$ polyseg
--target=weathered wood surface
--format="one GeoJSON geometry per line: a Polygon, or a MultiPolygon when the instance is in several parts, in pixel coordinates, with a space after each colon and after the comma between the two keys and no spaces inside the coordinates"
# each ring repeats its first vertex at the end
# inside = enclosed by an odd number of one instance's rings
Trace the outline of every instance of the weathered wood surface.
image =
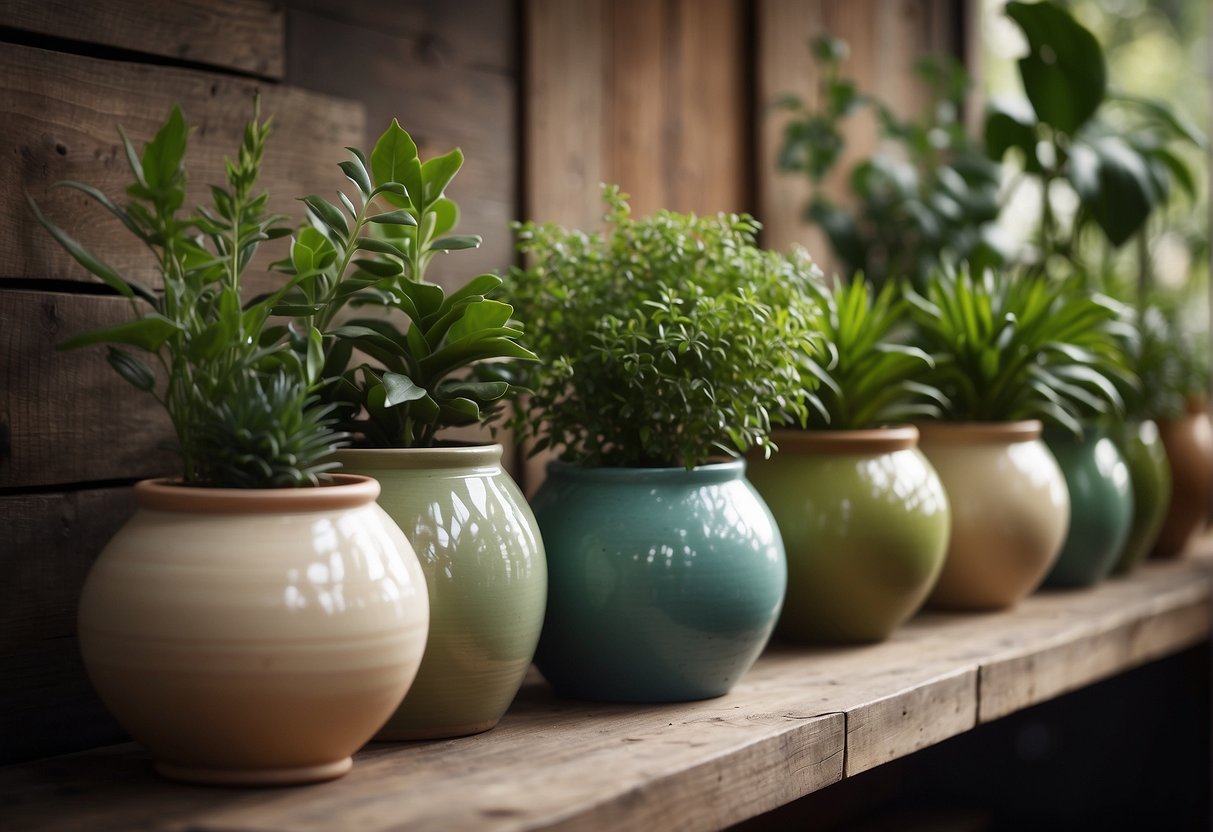
{"type": "MultiPolygon", "coordinates": [[[[793,92],[811,108],[820,107],[819,76],[807,42],[824,33],[849,43],[851,55],[841,68],[845,76],[854,80],[860,92],[875,94],[902,117],[919,113],[927,99],[911,68],[921,55],[945,53],[952,47],[951,34],[957,4],[948,0],[849,0],[845,3],[828,0],[760,0],[757,5],[756,96],[755,108],[758,118],[757,216],[764,224],[764,246],[781,250],[802,243],[828,272],[837,267],[823,232],[801,219],[812,190],[803,174],[780,172],[776,161],[790,114],[773,106],[781,96],[793,92]]],[[[848,205],[850,169],[857,158],[870,154],[878,144],[877,122],[869,111],[851,115],[843,127],[848,147],[831,175],[822,184],[824,192],[835,200],[848,205]]]]}
{"type": "Polygon", "coordinates": [[[167,417],[153,398],[134,389],[108,365],[103,346],[59,353],[54,346],[67,338],[95,327],[117,324],[132,318],[131,306],[124,298],[0,289],[0,353],[6,357],[0,365],[0,488],[17,488],[162,475],[173,471],[174,457],[157,446],[173,437],[167,417]]]}
{"type": "MultiPolygon", "coordinates": [[[[346,156],[343,146],[362,142],[364,117],[361,105],[317,93],[207,72],[93,59],[9,44],[0,46],[0,146],[0,195],[0,277],[92,280],[91,276],[54,243],[30,213],[22,192],[31,193],[45,213],[120,272],[153,285],[157,283],[155,264],[148,251],[111,216],[76,190],[50,187],[58,180],[73,179],[93,185],[120,201],[131,178],[115,126],[120,123],[138,148],[151,137],[174,103],[180,103],[193,130],[186,162],[191,175],[189,203],[209,202],[209,184],[223,182],[223,159],[236,153],[255,95],[261,94],[263,114],[275,116],[260,185],[271,193],[269,209],[303,221],[298,197],[313,193],[330,194],[345,181],[336,165],[346,156]]],[[[286,241],[277,241],[277,255],[285,253],[286,241]]]]}
{"type": "MultiPolygon", "coordinates": [[[[982,615],[930,614],[919,617],[884,644],[846,648],[813,648],[777,643],[727,697],[704,702],[664,706],[597,705],[555,700],[541,681],[531,679],[499,728],[484,735],[446,742],[374,745],[360,753],[354,772],[342,781],[315,787],[259,792],[192,789],[165,783],[151,773],[145,756],[131,745],[0,769],[0,800],[10,828],[267,830],[274,829],[549,829],[718,828],[970,728],[993,713],[978,709],[996,684],[1021,682],[986,670],[1031,656],[1048,657],[1065,644],[1073,657],[1092,652],[1106,657],[1086,682],[1183,648],[1208,637],[1211,562],[1207,559],[1148,564],[1131,578],[1112,581],[1088,592],[1039,594],[1010,612],[982,615]],[[1116,651],[1100,647],[1108,639],[1128,645],[1116,651]]],[[[1049,661],[1019,665],[1015,675],[1051,673],[1049,661]]]]}
{"type": "Polygon", "coordinates": [[[282,78],[284,45],[284,14],[280,4],[269,0],[107,0],[100,2],[73,0],[7,0],[0,8],[0,26],[68,39],[208,65],[271,78],[282,78]]]}

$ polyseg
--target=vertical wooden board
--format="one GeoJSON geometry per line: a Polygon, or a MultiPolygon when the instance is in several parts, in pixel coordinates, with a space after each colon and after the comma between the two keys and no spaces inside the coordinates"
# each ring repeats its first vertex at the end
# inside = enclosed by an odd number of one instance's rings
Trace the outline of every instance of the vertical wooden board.
{"type": "MultiPolygon", "coordinates": [[[[155,264],[147,250],[114,219],[78,191],[51,187],[57,180],[74,179],[88,183],[124,202],[122,192],[131,179],[115,126],[121,123],[137,146],[151,137],[174,103],[180,103],[193,130],[186,160],[192,182],[187,203],[209,202],[209,184],[223,182],[223,158],[236,154],[255,94],[261,94],[263,114],[275,116],[259,186],[270,192],[269,209],[302,220],[298,197],[314,192],[331,192],[343,179],[335,164],[345,156],[343,146],[360,142],[364,130],[361,106],[305,91],[205,72],[95,59],[0,43],[0,131],[0,277],[91,279],[39,226],[24,201],[22,192],[30,192],[50,218],[67,227],[79,240],[123,274],[153,284],[158,281],[155,264]]],[[[284,240],[272,250],[285,253],[284,240]]]]}
{"type": "Polygon", "coordinates": [[[108,365],[103,346],[59,353],[54,347],[67,338],[96,327],[118,324],[132,318],[131,304],[122,298],[9,290],[0,290],[0,352],[6,357],[0,367],[0,488],[14,488],[161,475],[174,471],[174,455],[157,448],[173,436],[166,414],[150,395],[135,390],[108,365]]]}
{"type": "MultiPolygon", "coordinates": [[[[363,103],[367,113],[365,134],[354,143],[367,151],[395,117],[414,139],[424,160],[460,146],[466,161],[448,193],[461,207],[460,232],[483,236],[480,249],[450,253],[435,259],[428,277],[448,286],[457,285],[480,273],[506,270],[514,260],[509,222],[517,218],[517,120],[518,70],[515,55],[515,9],[508,0],[461,0],[439,4],[412,1],[394,4],[293,2],[288,10],[287,82],[363,103]],[[339,61],[315,59],[325,53],[342,55],[339,61]]],[[[346,184],[338,173],[327,190],[346,184]]]]}
{"type": "Polygon", "coordinates": [[[235,70],[269,78],[283,77],[284,17],[281,5],[271,0],[175,0],[166,3],[155,0],[107,0],[103,3],[74,0],[7,0],[0,8],[0,26],[235,70]]]}

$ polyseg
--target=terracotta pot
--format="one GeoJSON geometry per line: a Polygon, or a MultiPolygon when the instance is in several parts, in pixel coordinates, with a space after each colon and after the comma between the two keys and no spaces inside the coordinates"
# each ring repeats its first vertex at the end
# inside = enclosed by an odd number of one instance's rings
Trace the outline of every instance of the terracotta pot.
{"type": "Polygon", "coordinates": [[[952,514],[952,527],[947,557],[939,579],[928,600],[929,605],[951,609],[994,610],[1012,606],[1036,588],[1059,556],[1069,522],[1070,502],[1062,472],[1041,439],[1042,424],[1035,420],[1005,423],[921,423],[920,448],[936,470],[948,496],[952,514]]]}
{"type": "Polygon", "coordinates": [[[1160,435],[1166,450],[1172,477],[1171,501],[1152,553],[1153,557],[1173,557],[1183,552],[1191,538],[1204,527],[1207,507],[1213,485],[1213,432],[1208,413],[1208,403],[1200,400],[1189,400],[1186,413],[1177,419],[1162,419],[1158,421],[1160,435]]]}
{"type": "Polygon", "coordinates": [[[1045,579],[1045,586],[1073,588],[1090,586],[1110,575],[1128,537],[1133,516],[1134,497],[1129,469],[1122,455],[1104,428],[1089,424],[1080,438],[1062,429],[1050,429],[1046,436],[1046,443],[1062,470],[1070,497],[1070,523],[1061,553],[1045,579]]]}
{"type": "Polygon", "coordinates": [[[514,481],[501,467],[501,444],[397,450],[345,450],[337,453],[344,470],[376,476],[383,489],[378,501],[409,538],[422,566],[430,599],[430,634],[417,678],[401,706],[378,734],[377,739],[396,740],[462,736],[488,730],[497,724],[515,696],[530,665],[542,626],[547,593],[547,572],[543,546],[533,514],[514,481]]]}
{"type": "Polygon", "coordinates": [[[404,535],[375,502],[380,486],[369,478],[339,475],[334,485],[312,488],[245,490],[188,487],[148,480],[135,486],[138,510],[103,550],[85,582],[79,608],[79,640],[90,679],[117,720],[152,753],[162,774],[174,779],[211,784],[280,785],[331,779],[349,771],[352,753],[372,737],[400,703],[420,664],[428,619],[428,602],[422,572],[404,535]]]}
{"type": "Polygon", "coordinates": [[[1122,425],[1116,438],[1118,446],[1128,466],[1134,497],[1133,521],[1129,535],[1113,573],[1124,574],[1136,567],[1148,554],[1154,545],[1167,512],[1171,495],[1171,471],[1156,422],[1149,420],[1140,422],[1122,425]]]}
{"type": "Polygon", "coordinates": [[[774,627],[786,587],[786,566],[780,534],[767,507],[745,477],[743,459],[694,468],[581,468],[554,462],[532,504],[547,547],[550,584],[547,614],[535,662],[558,694],[575,698],[621,702],[668,702],[709,698],[725,694],[758,658],[774,627]]]}
{"type": "Polygon", "coordinates": [[[777,431],[774,436],[780,451],[767,461],[756,455],[750,458],[749,477],[772,511],[782,533],[788,561],[788,589],[777,630],[783,636],[806,641],[858,642],[883,640],[922,605],[943,567],[950,524],[948,501],[937,474],[917,448],[918,429],[908,426],[875,430],[829,431],[777,431]]]}

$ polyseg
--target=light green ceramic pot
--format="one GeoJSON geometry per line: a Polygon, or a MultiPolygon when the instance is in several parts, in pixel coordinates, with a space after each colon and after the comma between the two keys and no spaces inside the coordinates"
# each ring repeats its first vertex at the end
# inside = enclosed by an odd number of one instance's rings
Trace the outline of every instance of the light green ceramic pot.
{"type": "Polygon", "coordinates": [[[337,453],[345,471],[361,473],[379,479],[382,489],[379,502],[409,538],[421,564],[429,591],[431,616],[429,638],[417,678],[401,706],[376,737],[389,740],[455,737],[486,731],[496,725],[515,696],[531,662],[543,623],[547,586],[547,570],[543,544],[533,514],[513,479],[501,468],[502,445],[396,450],[344,450],[337,453]]]}
{"type": "Polygon", "coordinates": [[[780,431],[774,437],[780,451],[768,460],[751,459],[750,478],[771,509],[783,535],[788,561],[788,590],[776,632],[794,639],[824,642],[870,642],[884,639],[923,605],[943,566],[950,528],[950,510],[943,486],[931,465],[917,448],[918,429],[908,426],[876,430],[834,431],[780,431]]]}
{"type": "Polygon", "coordinates": [[[1146,557],[1157,539],[1167,512],[1171,496],[1171,470],[1156,422],[1150,420],[1122,425],[1116,436],[1117,445],[1128,466],[1134,499],[1133,519],[1127,541],[1114,569],[1114,574],[1128,573],[1146,557]]]}

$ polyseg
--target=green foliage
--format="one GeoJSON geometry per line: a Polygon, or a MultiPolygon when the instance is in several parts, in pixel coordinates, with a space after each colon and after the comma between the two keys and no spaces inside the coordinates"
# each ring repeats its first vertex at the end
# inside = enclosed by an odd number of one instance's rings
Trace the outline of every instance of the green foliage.
{"type": "Polygon", "coordinates": [[[491,362],[502,359],[533,360],[536,356],[518,342],[523,328],[512,320],[513,307],[490,297],[503,283],[495,274],[481,274],[450,294],[424,278],[428,266],[436,254],[478,247],[479,236],[451,235],[460,215],[456,204],[444,193],[464,162],[458,149],[422,163],[412,138],[394,120],[367,157],[356,148],[347,148],[353,157],[339,165],[355,189],[356,201],[339,191],[340,207],[317,195],[303,198],[311,224],[294,237],[289,260],[274,265],[292,276],[292,289],[279,300],[275,313],[300,317],[323,336],[325,397],[336,406],[342,427],[354,433],[361,445],[373,447],[423,447],[432,445],[439,430],[445,427],[490,422],[517,389],[491,362]],[[395,310],[408,318],[407,330],[382,317],[343,319],[340,314],[348,306],[395,310]]]}
{"type": "Polygon", "coordinates": [[[848,51],[845,43],[824,36],[811,43],[821,74],[820,108],[813,110],[795,96],[786,96],[779,104],[794,113],[787,125],[778,163],[781,170],[804,173],[815,187],[805,217],[823,228],[848,274],[861,270],[879,285],[907,274],[918,283],[941,262],[944,252],[987,266],[1003,262],[1005,255],[991,225],[998,214],[999,171],[967,134],[961,116],[968,79],[958,62],[947,57],[920,60],[915,70],[931,92],[931,101],[923,118],[900,120],[885,103],[857,91],[854,82],[840,75],[840,65],[848,51]],[[880,152],[859,161],[850,173],[849,185],[858,206],[852,211],[830,202],[816,186],[836,167],[845,145],[840,126],[848,116],[867,105],[876,111],[885,145],[896,144],[900,152],[880,152]]]}
{"type": "Polygon", "coordinates": [[[938,418],[947,403],[938,390],[917,380],[934,365],[934,359],[920,348],[895,342],[894,332],[906,319],[906,301],[900,298],[900,286],[889,282],[878,293],[860,276],[850,281],[838,281],[833,288],[815,289],[823,309],[822,335],[831,359],[824,382],[817,393],[824,409],[809,411],[809,425],[814,428],[840,430],[865,428],[925,418],[938,418]]]}
{"type": "Polygon", "coordinates": [[[537,437],[536,449],[563,448],[563,459],[590,466],[697,466],[716,453],[773,448],[768,435],[773,423],[803,423],[809,406],[821,407],[813,395],[821,370],[812,358],[818,343],[816,311],[807,290],[820,274],[806,257],[766,253],[754,247],[758,224],[748,216],[697,217],[664,211],[643,219],[633,219],[623,194],[605,187],[609,230],[593,234],[530,222],[516,226],[519,250],[529,258],[529,267],[511,272],[511,296],[537,333],[534,347],[545,361],[524,368],[526,384],[533,393],[515,417],[519,434],[537,437]]]}
{"type": "MultiPolygon", "coordinates": [[[[334,463],[321,462],[345,437],[332,432],[326,408],[317,406],[318,363],[300,360],[283,339],[285,332],[265,326],[279,295],[241,306],[241,276],[261,242],[290,233],[278,224],[284,218],[266,213],[267,195],[253,193],[270,127],[255,114],[245,131],[237,158],[226,162],[227,187],[211,186],[212,204],[186,216],[179,213],[185,199],[188,127],[177,106],[140,155],[124,134],[121,140],[135,181],[125,189],[131,201],[121,206],[93,187],[75,182],[59,183],[80,190],[102,205],[155,255],[164,284],[162,295],[124,276],[87,251],[29,201],[34,215],[74,258],[132,304],[135,320],[84,334],[59,345],[64,349],[107,343],[109,364],[136,388],[150,393],[165,406],[173,423],[186,483],[220,487],[273,487],[317,484],[334,463]]],[[[318,343],[319,333],[311,331],[296,337],[307,343],[318,343]]]]}
{"type": "Polygon", "coordinates": [[[922,377],[943,392],[949,403],[941,415],[951,421],[992,421],[1040,419],[1081,433],[1081,422],[1123,409],[1118,385],[1134,385],[1116,339],[1124,333],[1126,309],[1112,299],[1083,290],[1076,281],[1053,281],[1033,272],[1011,277],[987,271],[975,280],[967,271],[935,273],[924,292],[906,292],[919,344],[935,358],[935,366],[922,377]]]}
{"type": "Polygon", "coordinates": [[[1177,306],[1172,302],[1155,300],[1135,317],[1135,337],[1124,339],[1124,348],[1129,366],[1140,381],[1138,387],[1123,390],[1126,407],[1126,418],[1135,421],[1163,418],[1177,418],[1183,414],[1188,398],[1207,398],[1210,381],[1208,338],[1195,337],[1184,327],[1177,306]]]}

